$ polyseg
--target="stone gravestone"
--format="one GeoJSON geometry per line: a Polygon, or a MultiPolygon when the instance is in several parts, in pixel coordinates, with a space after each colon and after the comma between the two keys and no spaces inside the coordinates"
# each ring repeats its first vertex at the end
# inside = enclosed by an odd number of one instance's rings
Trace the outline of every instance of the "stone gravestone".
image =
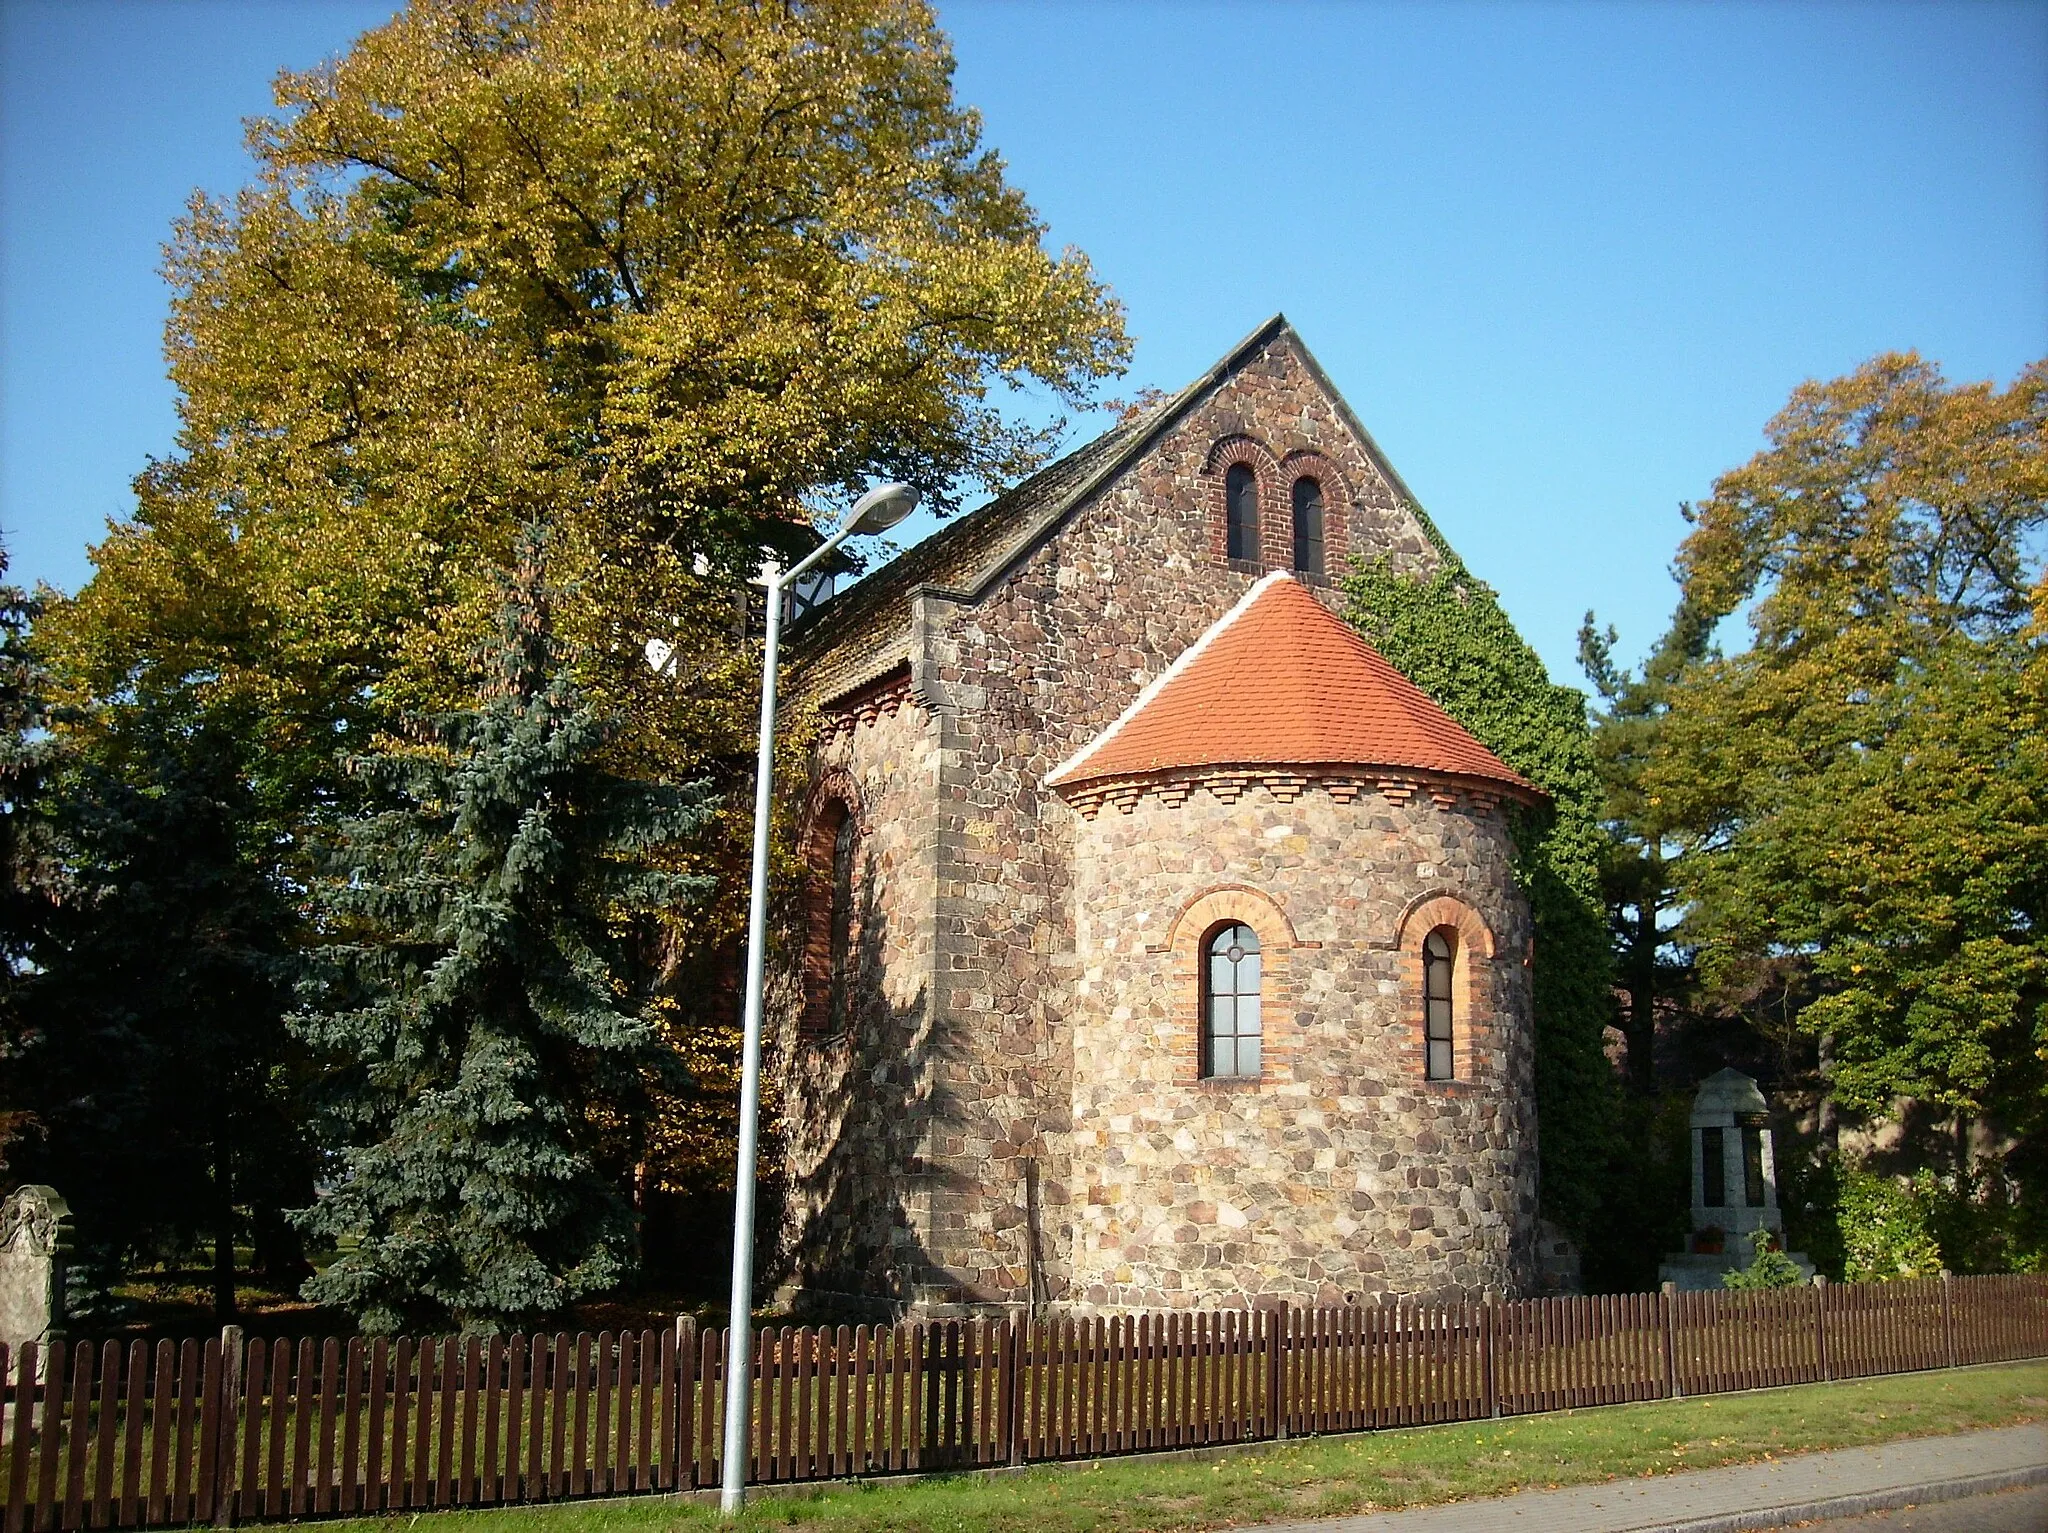
{"type": "Polygon", "coordinates": [[[30,1340],[43,1345],[63,1333],[64,1256],[69,1244],[69,1207],[49,1186],[24,1185],[0,1202],[0,1339],[13,1349],[30,1340]]]}
{"type": "MultiPolygon", "coordinates": [[[[1754,1255],[1753,1232],[1762,1228],[1782,1241],[1783,1222],[1776,1195],[1774,1146],[1768,1102],[1752,1078],[1726,1067],[1701,1084],[1689,1118],[1692,1154],[1691,1237],[1688,1251],[1669,1256],[1660,1269],[1660,1279],[1688,1290],[1720,1288],[1725,1271],[1748,1266],[1754,1255]]],[[[1812,1277],[1813,1265],[1798,1253],[1788,1253],[1806,1276],[1812,1277]]]]}

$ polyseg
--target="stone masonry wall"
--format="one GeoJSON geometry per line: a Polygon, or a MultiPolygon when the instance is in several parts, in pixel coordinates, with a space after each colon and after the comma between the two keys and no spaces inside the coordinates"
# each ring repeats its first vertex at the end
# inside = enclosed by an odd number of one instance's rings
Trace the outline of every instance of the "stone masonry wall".
{"type": "Polygon", "coordinates": [[[1388,556],[1421,574],[1434,568],[1436,554],[1290,344],[1280,340],[1233,374],[974,606],[926,598],[924,630],[942,718],[937,1025],[952,1044],[939,1066],[954,1116],[932,1142],[945,1174],[933,1178],[932,1246],[966,1301],[1018,1300],[1035,1278],[1053,1299],[1069,1294],[1072,1219],[1070,1149],[1073,1042],[1069,1023],[1076,981],[1071,815],[1043,785],[1046,774],[1113,720],[1140,690],[1224,614],[1268,565],[1224,558],[1221,442],[1256,447],[1266,550],[1285,562],[1290,483],[1279,464],[1314,462],[1352,553],[1388,556]],[[1036,1229],[1027,1217],[1027,1167],[1039,1183],[1036,1229]]]}
{"type": "MultiPolygon", "coordinates": [[[[1096,735],[1272,565],[1224,557],[1222,481],[1230,461],[1249,461],[1260,478],[1263,552],[1278,566],[1287,561],[1292,477],[1311,468],[1323,482],[1333,573],[1348,554],[1390,558],[1398,569],[1428,575],[1439,556],[1284,332],[1218,385],[975,602],[927,589],[903,595],[914,611],[909,659],[931,764],[927,803],[892,797],[932,848],[928,950],[888,951],[880,984],[892,1009],[923,993],[922,1031],[890,1024],[911,1063],[880,1053],[833,1064],[801,1061],[786,1113],[787,1130],[804,1148],[795,1181],[875,1190],[916,1255],[920,1300],[989,1303],[1070,1297],[1076,1192],[1093,1184],[1073,1174],[1074,1012],[1078,978],[1073,832],[1080,819],[1044,787],[1045,774],[1096,735]],[[804,1120],[813,1101],[876,1069],[916,1074],[916,1092],[885,1094],[890,1112],[916,1105],[903,1127],[831,1134],[804,1120]]],[[[832,1227],[814,1214],[798,1214],[790,1233],[801,1244],[832,1227]]]]}
{"type": "MultiPolygon", "coordinates": [[[[933,946],[933,853],[937,784],[935,733],[929,716],[898,688],[872,706],[831,717],[814,753],[806,823],[820,818],[827,798],[850,803],[858,824],[851,951],[856,1001],[847,1027],[806,1034],[799,1025],[805,999],[799,976],[785,967],[774,988],[774,1074],[782,1093],[782,1140],[786,1171],[783,1253],[788,1282],[813,1294],[860,1294],[902,1301],[927,1277],[928,1192],[918,1172],[931,1115],[931,961],[933,946]]],[[[829,851],[784,909],[784,952],[797,953],[807,902],[828,897],[829,851]]]]}
{"type": "Polygon", "coordinates": [[[1080,992],[1074,1009],[1073,1299],[1104,1309],[1215,1306],[1266,1298],[1330,1305],[1387,1292],[1448,1297],[1523,1290],[1532,1275],[1536,1216],[1526,906],[1512,880],[1512,843],[1500,813],[1461,794],[1366,790],[1344,803],[1313,783],[1305,790],[1147,794],[1124,812],[1110,805],[1075,827],[1080,992]],[[1198,1076],[1201,942],[1220,921],[1244,920],[1259,933],[1264,964],[1262,1078],[1206,1081],[1198,1076]],[[1422,1044],[1419,944],[1436,927],[1456,931],[1456,1079],[1427,1081],[1422,1044]]]}

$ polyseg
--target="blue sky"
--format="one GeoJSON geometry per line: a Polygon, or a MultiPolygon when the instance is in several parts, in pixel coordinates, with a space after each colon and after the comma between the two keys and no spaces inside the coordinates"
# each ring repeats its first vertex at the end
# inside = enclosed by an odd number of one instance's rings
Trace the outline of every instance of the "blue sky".
{"type": "MultiPolygon", "coordinates": [[[[1622,627],[1624,654],[1640,653],[1668,615],[1679,506],[1759,447],[1763,423],[1801,378],[1839,374],[1880,349],[1918,348],[1959,379],[2010,378],[2048,350],[2048,4],[1341,4],[941,4],[959,56],[958,87],[1061,242],[1083,247],[1129,306],[1137,362],[1113,393],[1181,386],[1274,309],[1287,312],[1425,505],[1563,680],[1576,680],[1573,633],[1589,605],[1622,627]]],[[[0,0],[0,521],[18,578],[73,589],[89,574],[85,548],[130,507],[129,478],[174,441],[174,400],[162,376],[160,244],[192,188],[227,193],[247,175],[239,119],[267,108],[270,75],[332,55],[391,6],[332,0],[0,0]]]]}

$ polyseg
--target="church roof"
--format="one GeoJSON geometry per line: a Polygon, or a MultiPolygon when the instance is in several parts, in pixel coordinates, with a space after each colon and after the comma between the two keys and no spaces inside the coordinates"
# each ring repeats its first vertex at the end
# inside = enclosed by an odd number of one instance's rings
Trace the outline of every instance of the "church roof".
{"type": "Polygon", "coordinates": [[[1267,575],[1140,694],[1124,714],[1046,779],[1053,787],[1189,767],[1337,765],[1414,771],[1490,782],[1521,798],[1541,798],[1543,792],[1484,747],[1344,622],[1284,571],[1267,575]]]}
{"type": "MultiPolygon", "coordinates": [[[[1095,491],[1160,438],[1205,395],[1277,338],[1287,337],[1378,471],[1419,519],[1431,538],[1449,551],[1409,489],[1282,313],[1273,315],[1180,392],[1131,416],[972,512],[960,517],[824,603],[792,627],[791,643],[800,656],[821,657],[841,642],[881,624],[907,627],[907,599],[921,586],[975,601],[1019,558],[1042,540],[1095,491]]],[[[872,678],[851,672],[821,678],[825,696],[872,678]]],[[[876,655],[867,669],[879,674],[889,660],[876,655]]]]}

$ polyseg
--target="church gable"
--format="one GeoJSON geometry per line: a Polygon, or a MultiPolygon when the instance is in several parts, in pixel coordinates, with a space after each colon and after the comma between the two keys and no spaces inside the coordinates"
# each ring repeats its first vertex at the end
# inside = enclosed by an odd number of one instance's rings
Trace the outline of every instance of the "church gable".
{"type": "MultiPolygon", "coordinates": [[[[1097,523],[1105,516],[1127,520],[1131,558],[1151,558],[1166,569],[1193,567],[1242,577],[1284,568],[1320,585],[1339,577],[1351,556],[1385,557],[1420,574],[1430,572],[1449,547],[1284,316],[1275,315],[1192,383],[950,525],[823,607],[796,635],[806,693],[821,702],[843,696],[916,659],[913,607],[923,594],[968,607],[987,602],[1022,571],[1067,562],[1054,542],[1099,543],[1097,523]]],[[[1207,616],[1213,620],[1241,594],[1242,579],[1217,587],[1226,598],[1207,616]]]]}

